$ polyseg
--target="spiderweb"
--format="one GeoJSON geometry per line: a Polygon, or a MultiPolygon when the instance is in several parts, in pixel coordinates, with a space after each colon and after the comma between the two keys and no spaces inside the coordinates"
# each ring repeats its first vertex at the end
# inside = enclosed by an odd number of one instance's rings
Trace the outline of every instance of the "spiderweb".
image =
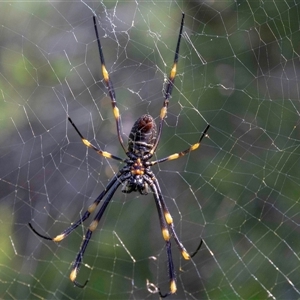
{"type": "Polygon", "coordinates": [[[0,214],[0,297],[4,299],[94,299],[158,299],[158,294],[153,293],[158,286],[165,292],[169,289],[166,254],[153,197],[132,193],[127,195],[117,191],[89,244],[78,277],[80,282],[90,279],[85,289],[74,288],[69,279],[69,273],[89,221],[60,243],[43,240],[28,229],[28,221],[42,234],[55,236],[79,218],[121,166],[118,162],[104,158],[85,148],[77,134],[67,121],[68,113],[86,137],[105,151],[124,157],[117,136],[110,101],[102,81],[99,58],[91,16],[96,14],[107,67],[113,81],[122,118],[124,137],[128,135],[134,121],[142,114],[148,113],[157,118],[163,101],[163,91],[174,55],[182,11],[186,13],[186,19],[175,85],[156,158],[160,158],[185,149],[197,141],[208,123],[212,126],[199,149],[178,160],[167,162],[153,168],[174,221],[179,237],[190,253],[196,249],[202,236],[204,243],[192,261],[184,261],[173,242],[173,258],[176,270],[178,291],[171,299],[217,299],[222,298],[291,299],[300,297],[299,262],[300,247],[299,162],[299,69],[299,4],[295,1],[170,1],[158,2],[128,1],[58,2],[2,2],[0,13],[0,121],[1,125],[0,214]]]}

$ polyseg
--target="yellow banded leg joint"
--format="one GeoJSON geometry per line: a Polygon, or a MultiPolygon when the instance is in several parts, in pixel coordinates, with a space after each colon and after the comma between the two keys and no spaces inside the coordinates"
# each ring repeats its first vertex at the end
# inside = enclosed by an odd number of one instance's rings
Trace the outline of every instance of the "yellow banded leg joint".
{"type": "Polygon", "coordinates": [[[96,203],[92,203],[88,208],[87,211],[90,213],[94,212],[95,208],[96,210],[97,204],[96,203]]]}
{"type": "Polygon", "coordinates": [[[165,107],[164,106],[161,110],[160,115],[160,119],[164,119],[165,117],[167,112],[167,108],[165,107]]]}
{"type": "Polygon", "coordinates": [[[113,109],[113,112],[115,119],[119,119],[120,117],[120,115],[118,107],[115,106],[113,109]]]}
{"type": "Polygon", "coordinates": [[[177,153],[173,154],[168,157],[168,160],[173,160],[179,158],[179,154],[177,153]]]}
{"type": "Polygon", "coordinates": [[[163,229],[162,230],[162,234],[165,241],[169,241],[170,240],[170,236],[169,232],[167,228],[163,229]]]}
{"type": "Polygon", "coordinates": [[[165,214],[165,218],[167,222],[169,225],[173,223],[173,221],[172,217],[169,212],[166,212],[165,214]]]}
{"type": "Polygon", "coordinates": [[[89,230],[93,232],[97,227],[99,222],[95,220],[94,221],[93,220],[89,226],[89,230]]]}
{"type": "Polygon", "coordinates": [[[197,144],[192,145],[190,149],[192,151],[196,150],[200,145],[200,143],[195,143],[197,144]]]}
{"type": "Polygon", "coordinates": [[[70,275],[70,279],[73,283],[74,282],[77,276],[77,272],[78,270],[79,269],[75,268],[71,271],[70,275]]]}
{"type": "Polygon", "coordinates": [[[181,255],[182,253],[182,255],[185,260],[189,260],[191,257],[186,250],[182,250],[181,255]]]}
{"type": "Polygon", "coordinates": [[[65,234],[59,234],[61,235],[57,235],[54,239],[53,237],[53,241],[58,242],[59,242],[65,238],[65,234]]]}
{"type": "Polygon", "coordinates": [[[88,147],[91,147],[91,143],[87,140],[86,139],[82,139],[82,141],[84,144],[85,145],[88,147]]]}
{"type": "Polygon", "coordinates": [[[102,73],[105,81],[108,82],[109,78],[109,75],[107,70],[105,66],[103,64],[102,67],[102,73]]]}
{"type": "Polygon", "coordinates": [[[177,64],[174,64],[170,74],[170,79],[173,80],[175,78],[177,70],[177,64]]]}
{"type": "Polygon", "coordinates": [[[112,158],[112,157],[111,153],[105,151],[101,151],[102,156],[106,157],[107,158],[112,158]]]}
{"type": "Polygon", "coordinates": [[[171,294],[174,294],[177,290],[177,288],[175,280],[173,280],[175,279],[171,280],[170,285],[170,290],[171,294]]]}

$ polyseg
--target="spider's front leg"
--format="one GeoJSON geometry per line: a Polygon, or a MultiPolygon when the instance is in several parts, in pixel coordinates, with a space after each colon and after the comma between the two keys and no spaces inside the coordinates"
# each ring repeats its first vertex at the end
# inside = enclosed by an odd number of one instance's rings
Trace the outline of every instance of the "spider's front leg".
{"type": "Polygon", "coordinates": [[[170,221],[171,216],[166,216],[163,211],[163,207],[161,199],[160,192],[157,188],[157,183],[153,180],[153,176],[150,177],[151,173],[145,176],[145,180],[153,193],[158,213],[159,217],[160,225],[162,233],[163,239],[165,240],[167,253],[168,265],[168,272],[169,276],[170,288],[169,292],[165,294],[162,294],[159,288],[158,289],[160,297],[164,298],[165,297],[171,294],[174,294],[177,290],[175,270],[172,255],[171,248],[171,244],[170,240],[171,236],[169,230],[167,222],[171,222],[170,221]]]}

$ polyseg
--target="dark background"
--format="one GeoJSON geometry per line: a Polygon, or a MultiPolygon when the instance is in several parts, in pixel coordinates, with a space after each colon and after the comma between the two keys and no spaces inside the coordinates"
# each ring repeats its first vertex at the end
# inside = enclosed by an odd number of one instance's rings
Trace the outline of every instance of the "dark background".
{"type": "Polygon", "coordinates": [[[171,67],[183,10],[186,18],[177,75],[161,141],[156,154],[158,158],[186,149],[197,140],[208,122],[211,127],[200,148],[179,160],[167,162],[153,168],[160,182],[164,197],[172,214],[179,237],[191,253],[196,249],[202,236],[204,244],[192,261],[184,261],[175,245],[173,255],[177,276],[178,293],[169,299],[234,299],[298,298],[300,293],[299,266],[300,247],[299,242],[299,54],[300,50],[299,27],[299,5],[294,1],[218,1],[205,4],[199,1],[133,2],[66,2],[14,2],[1,4],[0,21],[0,157],[1,161],[0,178],[0,297],[4,299],[107,299],[157,299],[158,295],[147,292],[147,280],[167,291],[168,283],[166,256],[153,197],[117,192],[92,238],[85,255],[78,281],[90,280],[85,289],[75,288],[69,280],[70,269],[90,220],[59,244],[39,238],[27,226],[29,221],[42,234],[54,236],[76,221],[102,190],[120,166],[118,162],[105,159],[85,148],[67,120],[68,113],[85,136],[102,149],[124,157],[118,142],[110,101],[102,81],[99,58],[92,21],[92,9],[97,15],[99,31],[108,70],[113,81],[122,118],[125,141],[135,120],[146,112],[157,118],[163,101],[163,88],[171,67]]]}

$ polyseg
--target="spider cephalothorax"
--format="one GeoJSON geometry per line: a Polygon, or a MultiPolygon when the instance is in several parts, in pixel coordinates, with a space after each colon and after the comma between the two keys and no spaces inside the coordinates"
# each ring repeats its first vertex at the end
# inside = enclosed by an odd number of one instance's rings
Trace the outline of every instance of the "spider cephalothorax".
{"type": "MultiPolygon", "coordinates": [[[[122,185],[122,191],[125,193],[138,192],[143,195],[152,192],[154,198],[158,213],[162,234],[166,244],[168,263],[168,270],[170,282],[170,292],[163,294],[157,289],[161,297],[165,297],[176,292],[177,288],[176,283],[175,269],[173,263],[170,238],[173,237],[184,259],[189,259],[196,254],[202,243],[202,239],[195,253],[191,255],[187,252],[177,235],[174,228],[173,221],[165,202],[157,179],[151,170],[151,166],[167,161],[177,159],[199,148],[201,142],[210,126],[208,124],[198,142],[192,145],[185,150],[154,161],[150,161],[157,148],[162,132],[163,122],[167,113],[168,105],[172,90],[177,69],[177,65],[184,21],[184,14],[182,14],[182,19],[175,54],[174,61],[166,87],[165,93],[165,97],[159,117],[159,122],[158,131],[154,119],[148,114],[143,115],[135,122],[129,135],[128,146],[127,152],[123,142],[121,131],[121,124],[120,115],[115,96],[115,92],[107,70],[105,66],[105,62],[97,28],[96,17],[93,17],[94,25],[100,57],[102,73],[111,101],[114,115],[116,122],[118,139],[128,158],[124,159],[102,150],[95,146],[84,137],[68,115],[68,119],[71,124],[80,137],[85,146],[91,148],[103,157],[117,160],[126,164],[111,179],[105,188],[89,207],[79,220],[66,229],[60,234],[53,238],[39,234],[29,222],[30,228],[40,237],[58,242],[64,239],[89,217],[96,209],[102,199],[106,197],[100,208],[97,212],[86,233],[82,244],[75,260],[70,276],[71,281],[78,287],[84,287],[87,281],[83,284],[79,284],[76,279],[83,257],[85,251],[93,233],[97,227],[104,212],[118,187],[122,185]]],[[[153,292],[149,287],[149,291],[153,292]]]]}

